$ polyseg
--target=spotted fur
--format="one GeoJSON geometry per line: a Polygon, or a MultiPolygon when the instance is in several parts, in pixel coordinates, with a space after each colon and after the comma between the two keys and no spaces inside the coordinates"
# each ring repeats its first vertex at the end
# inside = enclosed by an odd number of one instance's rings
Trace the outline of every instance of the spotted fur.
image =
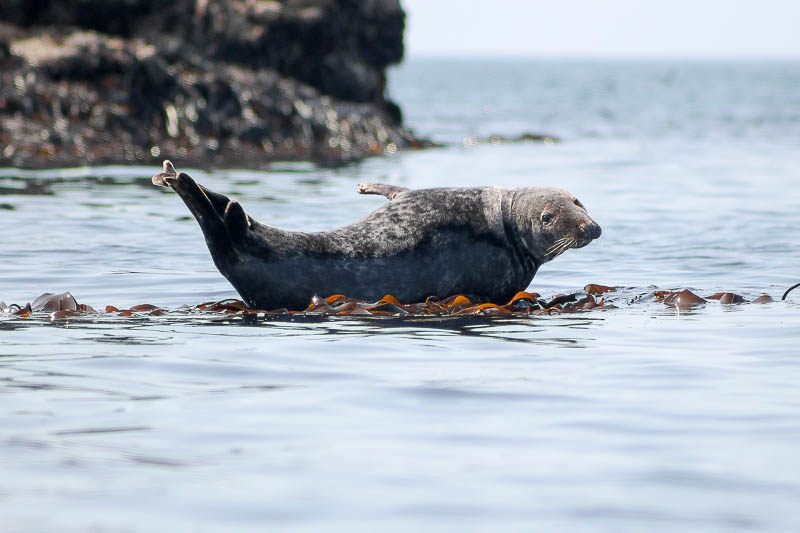
{"type": "Polygon", "coordinates": [[[564,190],[549,188],[441,188],[414,190],[376,184],[364,184],[360,193],[385,195],[391,200],[356,223],[332,231],[312,233],[286,231],[254,221],[236,201],[202,187],[185,173],[178,174],[167,160],[163,172],[154,176],[153,183],[170,187],[182,198],[202,229],[215,264],[250,307],[262,309],[303,309],[314,295],[342,294],[360,299],[376,300],[388,293],[405,302],[423,301],[429,296],[443,297],[461,293],[492,301],[505,301],[528,286],[540,266],[568,248],[580,248],[600,236],[601,230],[577,199],[564,190]]]}

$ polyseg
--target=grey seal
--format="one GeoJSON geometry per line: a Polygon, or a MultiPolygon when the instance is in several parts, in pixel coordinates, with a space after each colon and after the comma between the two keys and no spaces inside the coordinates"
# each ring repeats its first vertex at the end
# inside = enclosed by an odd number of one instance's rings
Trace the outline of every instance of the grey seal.
{"type": "Polygon", "coordinates": [[[409,189],[391,185],[368,183],[359,185],[358,193],[385,195],[390,201],[355,223],[332,231],[313,233],[287,231],[259,223],[250,217],[239,203],[197,184],[187,173],[177,173],[170,161],[164,161],[163,172],[153,176],[152,183],[169,187],[179,195],[198,222],[217,268],[231,283],[248,306],[258,309],[304,309],[314,295],[326,296],[336,294],[374,301],[389,293],[404,303],[423,301],[429,296],[444,297],[464,293],[493,302],[504,302],[529,285],[540,266],[569,249],[583,247],[601,235],[601,229],[578,200],[565,190],[550,188],[506,188],[500,187],[409,189]]]}

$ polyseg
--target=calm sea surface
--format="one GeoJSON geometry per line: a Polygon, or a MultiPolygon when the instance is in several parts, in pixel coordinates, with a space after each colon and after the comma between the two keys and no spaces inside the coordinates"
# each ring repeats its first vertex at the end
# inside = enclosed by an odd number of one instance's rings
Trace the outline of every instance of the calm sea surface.
{"type": "MultiPolygon", "coordinates": [[[[50,323],[46,315],[24,319],[0,313],[0,530],[4,532],[409,531],[779,531],[800,532],[800,289],[783,302],[726,306],[717,302],[682,312],[640,296],[659,289],[688,288],[701,295],[732,290],[751,300],[764,292],[777,299],[800,275],[800,62],[465,61],[416,60],[391,73],[391,94],[403,107],[408,125],[450,147],[378,158],[344,169],[322,170],[303,164],[276,165],[272,172],[229,171],[191,174],[211,188],[240,199],[255,219],[290,229],[325,230],[349,223],[383,203],[355,193],[359,181],[383,181],[409,186],[560,186],[576,194],[603,228],[601,240],[543,266],[530,288],[545,295],[578,290],[589,282],[623,286],[610,307],[579,314],[508,320],[417,322],[345,319],[250,324],[214,316],[130,317],[97,315],[50,323]],[[562,137],[563,143],[472,144],[470,137],[542,132],[562,137]]],[[[237,295],[215,269],[197,225],[176,196],[149,184],[161,161],[150,167],[113,167],[35,172],[0,170],[0,301],[24,304],[44,292],[71,291],[80,302],[100,308],[148,303],[173,308],[237,295]]]]}

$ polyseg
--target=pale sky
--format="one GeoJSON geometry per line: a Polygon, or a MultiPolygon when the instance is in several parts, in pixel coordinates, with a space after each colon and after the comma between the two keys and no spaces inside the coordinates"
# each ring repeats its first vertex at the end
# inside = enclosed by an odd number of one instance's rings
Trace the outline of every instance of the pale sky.
{"type": "Polygon", "coordinates": [[[800,57],[800,0],[451,0],[400,0],[407,14],[406,49],[408,56],[435,55],[587,56],[666,57],[800,57]]]}

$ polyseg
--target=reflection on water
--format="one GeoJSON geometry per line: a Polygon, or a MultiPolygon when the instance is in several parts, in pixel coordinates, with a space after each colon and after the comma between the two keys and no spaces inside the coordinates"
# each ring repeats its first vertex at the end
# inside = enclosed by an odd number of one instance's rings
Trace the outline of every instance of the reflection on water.
{"type": "MultiPolygon", "coordinates": [[[[798,149],[798,64],[717,64],[528,62],[446,63],[414,62],[394,74],[392,93],[420,133],[457,144],[446,149],[400,154],[338,169],[319,170],[304,164],[278,165],[271,172],[191,171],[199,182],[242,201],[254,219],[289,229],[324,230],[350,223],[383,203],[380,198],[356,195],[359,181],[383,181],[407,186],[556,185],[576,193],[605,231],[599,241],[543,266],[530,288],[545,295],[573,292],[589,281],[626,288],[607,297],[609,306],[581,313],[506,319],[479,317],[260,317],[168,313],[161,316],[94,313],[52,321],[45,312],[24,319],[0,312],[0,516],[8,531],[258,531],[268,528],[304,530],[573,531],[797,531],[800,490],[799,295],[792,292],[785,302],[667,306],[652,295],[657,289],[689,289],[701,297],[732,290],[751,302],[764,292],[776,299],[798,279],[800,209],[798,149]],[[462,144],[465,136],[513,135],[538,130],[565,138],[562,144],[462,144]]],[[[201,232],[176,196],[148,182],[160,161],[151,166],[41,171],[0,170],[0,300],[24,304],[43,292],[69,292],[97,309],[147,303],[170,309],[237,296],[211,262],[201,232]]]]}

